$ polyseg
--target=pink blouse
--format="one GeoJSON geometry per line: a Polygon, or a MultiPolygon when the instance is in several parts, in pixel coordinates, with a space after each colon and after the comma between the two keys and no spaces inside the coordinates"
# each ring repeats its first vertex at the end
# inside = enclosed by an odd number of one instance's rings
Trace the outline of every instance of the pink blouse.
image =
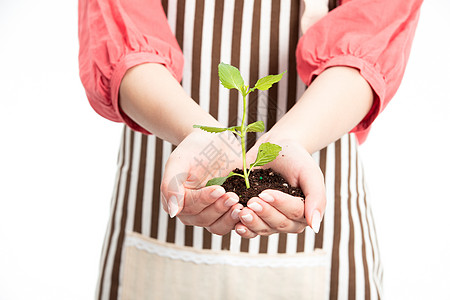
{"type": "MultiPolygon", "coordinates": [[[[308,29],[299,41],[297,49],[297,69],[300,77],[308,85],[325,69],[334,66],[347,66],[357,68],[373,89],[375,98],[372,108],[362,121],[353,130],[361,144],[366,138],[372,123],[392,98],[399,87],[409,55],[422,0],[343,0],[341,6],[333,10],[308,29]]],[[[183,71],[183,54],[169,26],[160,0],[136,0],[132,1],[110,0],[79,0],[79,39],[80,47],[79,56],[80,76],[91,105],[97,113],[110,120],[125,123],[134,130],[150,134],[120,110],[118,103],[119,86],[125,73],[129,68],[144,63],[162,63],[180,82],[183,71]]]]}

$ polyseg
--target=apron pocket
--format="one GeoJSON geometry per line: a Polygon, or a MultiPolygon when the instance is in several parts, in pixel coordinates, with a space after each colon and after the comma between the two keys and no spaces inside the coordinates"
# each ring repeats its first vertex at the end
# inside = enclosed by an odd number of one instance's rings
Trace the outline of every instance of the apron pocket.
{"type": "Polygon", "coordinates": [[[300,253],[293,255],[283,254],[273,255],[261,254],[255,255],[244,253],[235,254],[227,251],[200,250],[166,243],[135,233],[128,233],[126,238],[121,293],[121,299],[128,300],[167,299],[199,300],[224,299],[243,299],[247,300],[260,299],[305,299],[310,300],[327,299],[329,278],[329,258],[323,250],[319,250],[309,253],[300,253]]]}

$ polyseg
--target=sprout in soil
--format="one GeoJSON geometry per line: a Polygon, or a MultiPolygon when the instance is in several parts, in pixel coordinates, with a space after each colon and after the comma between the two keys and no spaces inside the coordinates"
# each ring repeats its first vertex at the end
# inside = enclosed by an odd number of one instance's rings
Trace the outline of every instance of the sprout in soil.
{"type": "Polygon", "coordinates": [[[242,150],[243,169],[243,175],[231,171],[226,177],[217,177],[212,179],[207,182],[206,186],[217,185],[222,185],[230,176],[240,176],[244,178],[247,189],[250,188],[249,178],[249,174],[254,167],[262,166],[276,159],[282,148],[278,145],[267,142],[263,143],[259,146],[256,161],[250,164],[250,167],[247,171],[246,164],[246,152],[245,148],[246,142],[246,134],[249,132],[263,132],[265,128],[263,121],[257,121],[248,125],[245,124],[246,114],[246,100],[248,95],[255,90],[267,90],[280,80],[285,72],[277,75],[269,75],[258,80],[254,87],[246,86],[239,70],[235,67],[221,62],[218,67],[218,71],[221,84],[226,88],[231,89],[237,89],[243,97],[243,118],[240,126],[235,126],[224,128],[206,126],[198,125],[194,125],[194,128],[199,128],[205,131],[213,133],[218,133],[226,131],[230,131],[240,137],[242,150]]]}

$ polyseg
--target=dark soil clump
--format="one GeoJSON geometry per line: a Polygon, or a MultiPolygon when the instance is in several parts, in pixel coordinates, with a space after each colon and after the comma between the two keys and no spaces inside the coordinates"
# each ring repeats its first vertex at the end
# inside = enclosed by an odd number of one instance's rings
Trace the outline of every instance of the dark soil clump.
{"type": "MultiPolygon", "coordinates": [[[[287,194],[293,195],[293,196],[305,198],[304,194],[300,188],[291,186],[287,182],[280,174],[275,172],[271,168],[267,169],[253,169],[249,175],[250,189],[246,188],[244,177],[236,176],[229,177],[221,186],[228,192],[234,192],[240,197],[240,203],[246,206],[247,202],[253,197],[257,197],[263,190],[270,189],[279,190],[287,194]]],[[[236,169],[232,172],[243,174],[242,169],[236,169]]]]}

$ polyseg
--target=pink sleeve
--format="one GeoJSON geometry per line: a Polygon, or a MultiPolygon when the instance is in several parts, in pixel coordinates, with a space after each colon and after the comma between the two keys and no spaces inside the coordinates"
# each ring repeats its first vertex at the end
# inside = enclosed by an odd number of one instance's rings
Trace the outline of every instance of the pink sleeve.
{"type": "Polygon", "coordinates": [[[419,10],[423,0],[352,0],[347,1],[324,17],[311,27],[300,40],[297,49],[297,69],[302,80],[308,85],[312,82],[314,78],[327,68],[334,66],[348,66],[357,68],[373,89],[375,97],[373,106],[367,115],[351,132],[356,132],[359,142],[362,143],[366,138],[372,122],[385,107],[395,94],[401,82],[407,62],[419,16],[419,10]]]}
{"type": "Polygon", "coordinates": [[[133,121],[120,110],[118,103],[118,94],[121,81],[125,73],[129,68],[144,63],[156,63],[163,64],[177,80],[181,80],[183,65],[183,56],[175,38],[170,29],[160,0],[79,0],[79,64],[81,81],[86,91],[87,97],[91,105],[97,113],[110,120],[118,122],[124,122],[133,129],[145,133],[149,133],[133,121]]]}

